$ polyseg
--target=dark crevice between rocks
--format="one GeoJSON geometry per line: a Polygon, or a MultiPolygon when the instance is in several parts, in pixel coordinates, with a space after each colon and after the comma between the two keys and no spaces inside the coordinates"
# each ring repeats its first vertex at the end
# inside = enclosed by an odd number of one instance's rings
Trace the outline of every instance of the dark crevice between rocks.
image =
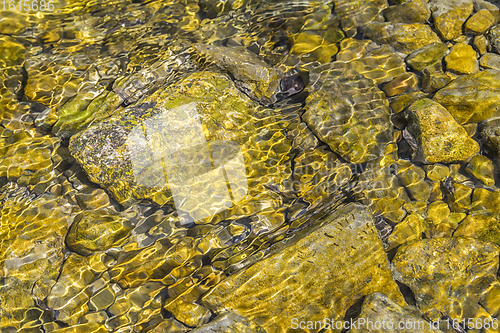
{"type": "Polygon", "coordinates": [[[397,284],[407,304],[412,306],[416,306],[417,303],[416,300],[415,296],[413,292],[409,287],[402,283],[398,281],[396,281],[397,284]]]}
{"type": "Polygon", "coordinates": [[[20,101],[25,100],[25,94],[24,94],[28,79],[28,74],[24,67],[25,66],[21,66],[22,79],[21,80],[21,86],[19,90],[16,94],[16,98],[20,101]]]}
{"type": "MultiPolygon", "coordinates": [[[[354,322],[356,318],[360,315],[362,306],[365,298],[367,296],[363,296],[355,302],[352,306],[348,308],[344,317],[343,320],[350,323],[351,321],[354,322]]],[[[341,333],[344,333],[348,331],[348,325],[346,325],[346,327],[342,329],[341,333]]]]}

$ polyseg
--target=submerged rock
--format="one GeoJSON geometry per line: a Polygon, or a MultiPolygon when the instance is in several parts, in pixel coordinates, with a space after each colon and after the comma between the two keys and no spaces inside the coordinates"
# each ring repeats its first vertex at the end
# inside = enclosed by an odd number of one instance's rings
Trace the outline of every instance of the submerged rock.
{"type": "Polygon", "coordinates": [[[480,55],[484,55],[487,51],[488,47],[488,43],[489,45],[487,38],[483,35],[478,35],[480,36],[476,36],[473,41],[473,45],[477,52],[479,52],[480,55]]]}
{"type": "Polygon", "coordinates": [[[414,293],[419,308],[428,319],[435,321],[439,319],[444,315],[462,320],[464,318],[475,318],[479,310],[479,298],[497,278],[499,248],[495,245],[470,238],[459,237],[418,240],[402,246],[398,250],[392,262],[393,272],[396,279],[410,287],[414,293]]]}
{"type": "Polygon", "coordinates": [[[66,243],[71,250],[83,255],[88,255],[94,252],[107,250],[109,248],[117,245],[129,234],[132,229],[131,222],[127,219],[122,217],[115,213],[101,209],[94,211],[85,211],[79,214],[75,219],[69,230],[68,234],[66,238],[66,243]]]}
{"type": "MultiPolygon", "coordinates": [[[[220,67],[230,73],[234,80],[237,87],[250,96],[266,105],[271,104],[277,100],[276,95],[280,86],[281,73],[276,69],[268,65],[255,54],[251,53],[245,47],[221,47],[199,44],[195,44],[195,49],[203,56],[214,62],[220,67]]],[[[301,91],[303,87],[296,86],[297,92],[301,91]]]]}
{"type": "Polygon", "coordinates": [[[480,122],[500,115],[500,111],[497,106],[500,101],[500,71],[489,69],[473,74],[461,76],[455,79],[442,89],[437,92],[433,99],[445,107],[460,124],[480,122]]]}
{"type": "Polygon", "coordinates": [[[385,22],[383,23],[376,22],[368,24],[362,28],[363,33],[369,38],[378,43],[388,44],[398,51],[404,53],[410,53],[422,47],[433,43],[440,42],[439,38],[428,25],[417,23],[408,24],[404,23],[393,23],[385,22]]]}
{"type": "Polygon", "coordinates": [[[439,104],[429,99],[421,99],[411,105],[408,109],[408,114],[409,124],[407,128],[408,132],[414,137],[417,142],[418,146],[414,159],[425,163],[448,163],[456,161],[465,161],[471,158],[479,152],[479,144],[468,136],[464,128],[457,123],[446,109],[439,104]]]}
{"type": "Polygon", "coordinates": [[[245,333],[266,333],[263,329],[257,326],[244,317],[231,312],[228,313],[219,315],[219,316],[209,323],[199,327],[190,332],[195,333],[213,333],[211,332],[226,333],[238,332],[245,333]]]}
{"type": "Polygon", "coordinates": [[[75,96],[62,106],[57,112],[58,119],[52,130],[54,134],[63,139],[66,139],[86,128],[94,122],[98,122],[108,117],[114,112],[123,101],[118,95],[113,92],[107,91],[102,87],[94,90],[90,89],[75,96]]]}
{"type": "Polygon", "coordinates": [[[500,25],[495,25],[489,30],[487,34],[488,40],[492,50],[498,54],[500,53],[500,38],[499,40],[500,34],[500,25]]]}
{"type": "Polygon", "coordinates": [[[393,333],[422,333],[441,332],[437,327],[438,325],[433,324],[424,320],[420,317],[402,307],[384,294],[380,292],[370,294],[366,297],[363,303],[360,315],[354,321],[358,324],[356,328],[349,329],[348,333],[375,333],[377,332],[384,333],[388,332],[393,333]]]}
{"type": "MultiPolygon", "coordinates": [[[[228,77],[220,73],[204,72],[193,74],[176,84],[157,92],[135,105],[126,108],[116,115],[72,137],[70,143],[71,153],[93,181],[110,190],[119,203],[127,206],[142,199],[149,199],[160,205],[174,205],[185,224],[211,217],[232,207],[244,199],[254,203],[250,214],[261,210],[255,201],[267,202],[266,207],[276,207],[280,203],[266,193],[265,183],[282,189],[282,181],[291,175],[291,160],[278,158],[291,150],[291,140],[287,139],[281,130],[289,124],[283,119],[287,115],[259,106],[236,88],[228,77]],[[228,183],[232,195],[229,195],[228,183]]],[[[281,213],[274,210],[268,214],[275,216],[272,225],[280,224],[283,220],[281,213]]]]}
{"type": "Polygon", "coordinates": [[[476,53],[472,46],[463,44],[458,42],[452,49],[450,53],[445,57],[445,61],[447,69],[457,73],[464,74],[471,74],[475,73],[479,71],[479,66],[476,53]]]}
{"type": "Polygon", "coordinates": [[[402,3],[394,6],[391,6],[384,10],[383,14],[387,20],[393,23],[425,23],[430,18],[431,12],[428,5],[427,1],[423,0],[407,0],[402,3]]]}
{"type": "Polygon", "coordinates": [[[495,19],[488,9],[482,9],[476,13],[466,21],[465,28],[469,31],[479,34],[481,34],[485,32],[495,23],[495,19]]]}
{"type": "Polygon", "coordinates": [[[462,33],[462,26],[468,17],[472,14],[473,8],[473,0],[431,0],[429,3],[432,13],[435,28],[444,40],[451,40],[459,37],[462,33]]]}
{"type": "Polygon", "coordinates": [[[60,139],[49,136],[43,136],[33,137],[26,132],[19,131],[15,132],[5,129],[0,129],[0,153],[2,157],[0,160],[0,177],[7,177],[7,179],[16,179],[20,185],[33,185],[41,182],[45,182],[55,177],[55,168],[58,162],[60,162],[60,158],[57,154],[57,149],[60,144],[60,139]]]}
{"type": "Polygon", "coordinates": [[[404,305],[405,303],[387,268],[387,258],[370,214],[362,205],[350,204],[329,215],[322,221],[318,221],[312,229],[307,228],[294,234],[292,238],[276,244],[272,247],[268,256],[246,269],[233,274],[224,279],[202,298],[202,303],[217,312],[226,310],[238,312],[266,330],[284,331],[290,328],[293,318],[308,321],[322,320],[328,317],[335,321],[343,318],[348,308],[363,296],[376,291],[383,291],[399,304],[404,305]]]}
{"type": "Polygon", "coordinates": [[[384,19],[381,13],[383,9],[388,7],[387,0],[363,0],[354,2],[349,0],[334,0],[335,13],[340,17],[342,28],[346,33],[347,37],[351,37],[355,36],[357,32],[357,28],[362,26],[372,21],[378,21],[382,22],[384,19]]]}
{"type": "Polygon", "coordinates": [[[419,214],[413,213],[413,214],[406,216],[404,220],[396,225],[391,233],[388,238],[388,250],[395,248],[400,245],[405,244],[417,239],[422,239],[422,234],[428,230],[428,224],[419,214]]]}
{"type": "Polygon", "coordinates": [[[388,125],[390,121],[390,115],[391,111],[384,93],[370,80],[366,79],[351,68],[348,64],[337,62],[319,67],[316,72],[319,77],[312,85],[310,89],[310,94],[307,99],[307,109],[303,116],[304,120],[320,140],[328,144],[333,151],[352,163],[360,163],[375,159],[394,150],[392,129],[388,125]]]}
{"type": "Polygon", "coordinates": [[[0,278],[9,277],[17,278],[30,292],[39,298],[44,300],[59,274],[59,270],[63,262],[65,245],[64,240],[70,220],[68,202],[47,193],[36,198],[27,188],[18,187],[11,182],[0,189],[0,208],[2,213],[0,219],[0,237],[2,241],[0,245],[0,278]]]}
{"type": "Polygon", "coordinates": [[[57,311],[55,319],[71,325],[76,324],[83,315],[88,311],[88,307],[87,303],[91,294],[89,290],[89,286],[95,278],[95,274],[92,270],[88,263],[88,258],[75,254],[71,254],[66,260],[56,283],[52,288],[47,298],[47,306],[52,309],[57,311]]]}

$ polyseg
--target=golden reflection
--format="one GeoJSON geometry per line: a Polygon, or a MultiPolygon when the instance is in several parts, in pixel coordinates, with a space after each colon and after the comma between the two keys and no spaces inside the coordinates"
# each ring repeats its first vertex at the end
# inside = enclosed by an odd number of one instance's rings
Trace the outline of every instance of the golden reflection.
{"type": "Polygon", "coordinates": [[[166,111],[147,119],[132,130],[127,140],[130,158],[135,179],[137,183],[143,186],[160,188],[168,185],[173,197],[180,221],[185,224],[212,216],[229,208],[241,201],[248,191],[248,186],[244,160],[240,146],[234,141],[207,141],[197,109],[197,104],[193,102],[166,111]]]}

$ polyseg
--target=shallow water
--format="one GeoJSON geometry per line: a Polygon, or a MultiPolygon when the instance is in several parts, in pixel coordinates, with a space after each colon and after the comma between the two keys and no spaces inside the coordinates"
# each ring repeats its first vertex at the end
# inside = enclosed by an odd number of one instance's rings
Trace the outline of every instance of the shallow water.
{"type": "Polygon", "coordinates": [[[498,176],[497,100],[500,78],[496,29],[500,16],[497,5],[484,1],[429,1],[341,0],[327,1],[211,0],[82,2],[52,1],[0,2],[0,118],[0,331],[73,332],[182,332],[209,328],[222,332],[316,332],[328,328],[294,324],[328,318],[336,322],[357,318],[412,318],[426,324],[439,321],[443,332],[454,332],[450,320],[494,323],[500,311],[497,300],[500,234],[498,176]],[[481,97],[474,93],[476,86],[489,92],[481,97]],[[459,14],[442,19],[442,10],[459,14]]]}

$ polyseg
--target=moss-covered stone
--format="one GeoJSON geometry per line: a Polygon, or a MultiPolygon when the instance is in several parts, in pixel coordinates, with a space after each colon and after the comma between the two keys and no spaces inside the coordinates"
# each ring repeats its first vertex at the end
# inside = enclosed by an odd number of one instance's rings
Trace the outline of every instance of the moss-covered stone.
{"type": "Polygon", "coordinates": [[[217,312],[225,310],[237,311],[267,331],[288,329],[293,318],[309,321],[322,320],[327,316],[333,320],[341,320],[348,308],[364,295],[378,291],[383,291],[399,304],[404,305],[401,294],[388,273],[385,253],[377,231],[367,210],[362,205],[350,204],[328,216],[311,230],[306,229],[297,233],[293,239],[274,245],[267,257],[244,270],[229,276],[202,298],[202,303],[217,312]],[[307,261],[296,259],[303,256],[308,257],[307,261]],[[304,283],[312,288],[303,288],[304,283]]]}
{"type": "Polygon", "coordinates": [[[485,32],[495,23],[495,19],[488,9],[482,9],[469,18],[465,24],[465,28],[469,31],[479,34],[481,34],[485,32]]]}
{"type": "Polygon", "coordinates": [[[427,318],[434,321],[440,319],[444,312],[452,318],[462,319],[467,318],[474,318],[479,309],[479,298],[497,278],[499,248],[493,244],[465,237],[451,237],[420,240],[401,246],[392,261],[393,272],[396,279],[410,287],[415,294],[417,305],[427,318]]]}
{"type": "Polygon", "coordinates": [[[96,90],[90,90],[80,93],[72,98],[57,111],[58,119],[53,128],[53,133],[62,139],[66,139],[86,128],[93,122],[98,122],[110,116],[118,107],[122,100],[117,94],[98,87],[96,90]]]}
{"type": "Polygon", "coordinates": [[[500,223],[496,217],[487,214],[473,213],[467,216],[460,224],[453,235],[456,236],[465,236],[474,238],[500,245],[500,223]]]}
{"type": "Polygon", "coordinates": [[[447,69],[454,72],[462,74],[472,74],[478,72],[479,66],[476,53],[472,46],[463,44],[458,42],[452,49],[450,53],[445,57],[445,61],[447,69]]]}
{"type": "Polygon", "coordinates": [[[431,9],[435,27],[443,39],[448,40],[452,40],[458,37],[462,34],[462,26],[468,17],[472,14],[473,8],[473,0],[431,0],[429,4],[431,9]]]}
{"type": "Polygon", "coordinates": [[[444,88],[438,91],[433,99],[445,107],[460,124],[478,122],[500,115],[498,106],[500,95],[500,71],[489,69],[474,74],[461,76],[452,81],[444,88]]]}
{"type": "Polygon", "coordinates": [[[408,109],[409,125],[407,129],[417,141],[419,146],[413,159],[428,163],[447,163],[455,161],[464,161],[469,159],[480,151],[478,143],[469,137],[464,129],[457,123],[446,109],[439,104],[429,99],[422,99],[412,104],[408,109]]]}

